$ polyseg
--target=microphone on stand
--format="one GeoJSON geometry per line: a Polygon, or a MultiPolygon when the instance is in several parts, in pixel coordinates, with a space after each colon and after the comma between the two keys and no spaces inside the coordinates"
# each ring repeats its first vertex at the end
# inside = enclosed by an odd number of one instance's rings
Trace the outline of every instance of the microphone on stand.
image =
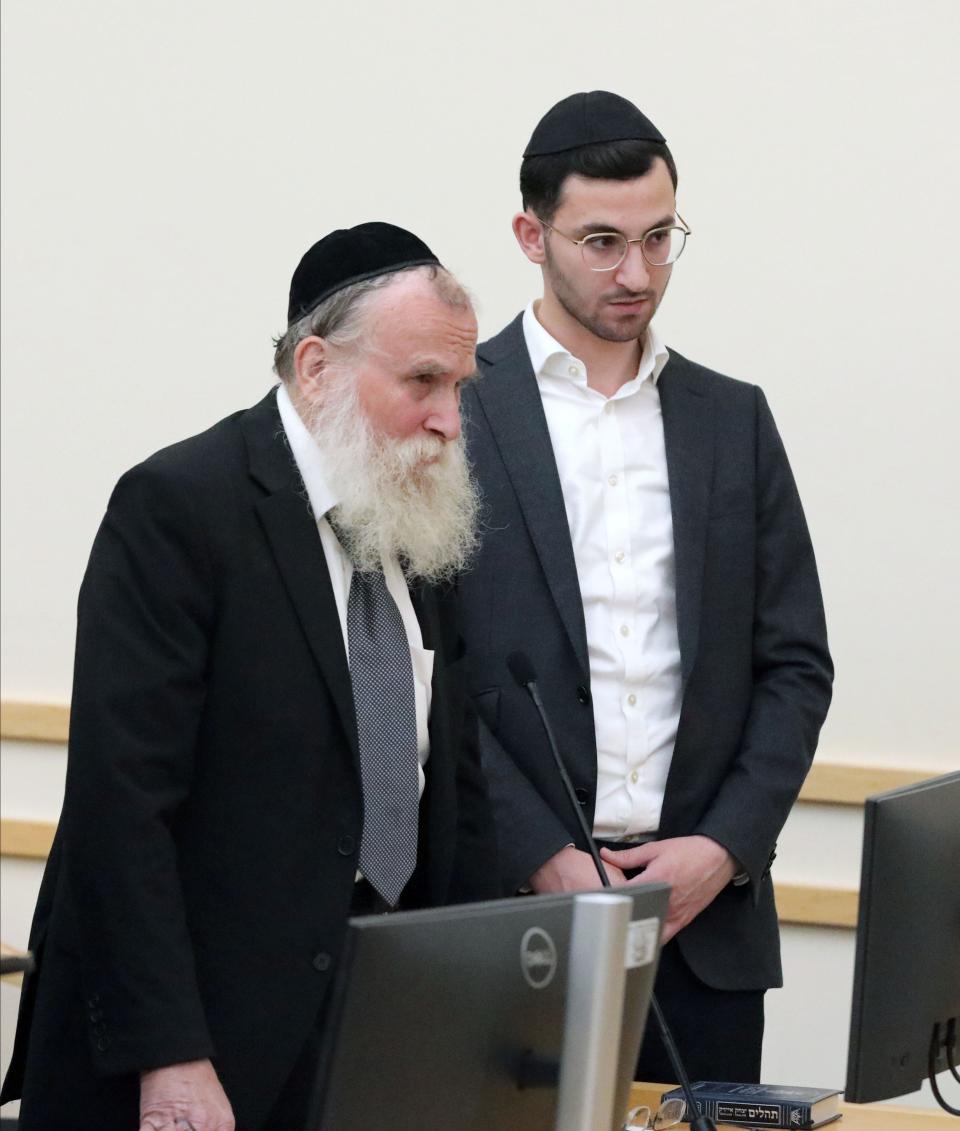
{"type": "MultiPolygon", "coordinates": [[[[539,714],[559,776],[603,886],[610,887],[610,882],[559,751],[552,728],[538,689],[535,668],[525,652],[515,651],[508,655],[506,662],[509,670],[518,685],[527,691],[539,714]]],[[[717,1131],[714,1121],[708,1115],[695,1115],[698,1109],[689,1080],[665,1017],[654,994],[651,993],[651,1006],[672,1066],[685,1097],[687,1113],[690,1117],[690,1131],[717,1131]]]]}

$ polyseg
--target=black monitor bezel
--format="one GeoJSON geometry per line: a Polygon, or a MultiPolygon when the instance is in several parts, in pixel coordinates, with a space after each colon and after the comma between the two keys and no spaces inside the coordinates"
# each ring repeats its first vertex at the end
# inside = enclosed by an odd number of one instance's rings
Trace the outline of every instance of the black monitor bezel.
{"type": "MultiPolygon", "coordinates": [[[[895,1098],[917,1091],[928,1076],[928,1060],[934,1024],[944,1028],[960,1015],[960,771],[869,797],[865,802],[863,847],[845,1098],[848,1102],[863,1103],[895,1098]],[[955,958],[956,981],[950,985],[950,964],[955,958]]],[[[934,1064],[936,1074],[948,1068],[946,1049],[942,1046],[934,1064]]]]}

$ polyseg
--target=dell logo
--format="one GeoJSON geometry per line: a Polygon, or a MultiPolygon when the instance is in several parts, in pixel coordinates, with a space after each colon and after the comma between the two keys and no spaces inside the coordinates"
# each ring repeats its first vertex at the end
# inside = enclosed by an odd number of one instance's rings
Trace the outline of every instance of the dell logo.
{"type": "Polygon", "coordinates": [[[524,978],[533,989],[544,989],[552,980],[556,972],[557,964],[557,953],[552,938],[543,930],[534,926],[526,931],[521,942],[521,968],[524,978]]]}

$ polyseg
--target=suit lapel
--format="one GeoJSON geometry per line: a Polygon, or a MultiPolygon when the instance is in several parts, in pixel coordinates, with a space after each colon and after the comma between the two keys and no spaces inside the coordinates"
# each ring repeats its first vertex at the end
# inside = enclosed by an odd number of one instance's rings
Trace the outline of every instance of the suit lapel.
{"type": "Polygon", "coordinates": [[[359,764],[358,743],[353,699],[343,635],[323,548],[301,479],[287,444],[276,404],[275,393],[271,393],[243,417],[242,426],[248,450],[251,475],[267,492],[256,504],[257,512],[273,553],[274,558],[311,650],[329,689],[354,756],[359,764]]]}
{"type": "Polygon", "coordinates": [[[589,670],[587,643],[578,578],[560,482],[542,403],[522,332],[520,316],[499,335],[481,347],[479,353],[485,375],[475,388],[519,504],[557,610],[585,676],[589,670]]]}
{"type": "Polygon", "coordinates": [[[685,359],[672,354],[658,381],[664,430],[674,538],[678,628],[683,680],[687,680],[693,667],[697,652],[704,567],[707,519],[714,460],[714,428],[709,395],[690,380],[685,359]]]}

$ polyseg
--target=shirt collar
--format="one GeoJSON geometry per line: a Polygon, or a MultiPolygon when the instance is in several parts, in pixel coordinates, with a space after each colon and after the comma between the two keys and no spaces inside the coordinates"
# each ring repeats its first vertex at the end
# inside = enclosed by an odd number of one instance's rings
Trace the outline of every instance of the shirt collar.
{"type": "Polygon", "coordinates": [[[323,452],[311,435],[293,404],[285,385],[280,383],[277,393],[277,403],[280,416],[290,449],[303,481],[315,519],[319,520],[339,502],[339,497],[333,489],[328,478],[323,452]]]}
{"type": "MultiPolygon", "coordinates": [[[[580,359],[576,358],[551,335],[537,319],[532,301],[524,311],[522,326],[527,348],[535,375],[539,378],[547,373],[551,376],[567,376],[570,366],[574,365],[580,369],[579,383],[586,384],[586,367],[580,359]]],[[[648,376],[655,386],[669,358],[669,354],[651,322],[647,329],[638,370],[635,380],[641,384],[648,376]]]]}

